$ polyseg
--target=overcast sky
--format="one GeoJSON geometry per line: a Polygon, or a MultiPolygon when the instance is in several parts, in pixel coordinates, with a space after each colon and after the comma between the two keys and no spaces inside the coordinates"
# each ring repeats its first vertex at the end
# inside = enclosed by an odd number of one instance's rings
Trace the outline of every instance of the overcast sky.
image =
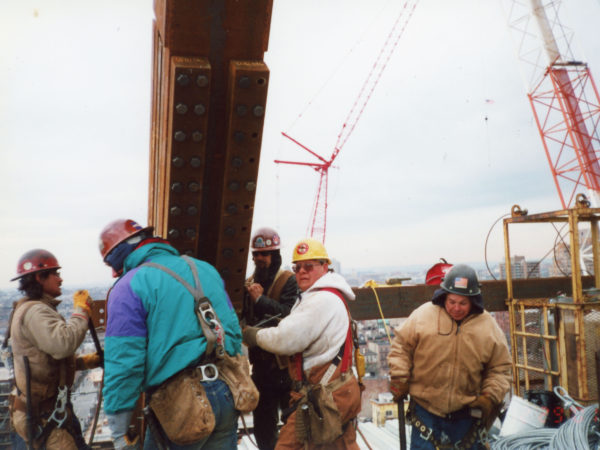
{"type": "MultiPolygon", "coordinates": [[[[452,262],[484,261],[484,242],[491,225],[516,203],[534,213],[561,208],[527,97],[515,48],[499,0],[421,0],[352,136],[341,151],[330,174],[327,246],[330,256],[341,261],[343,270],[416,264],[433,264],[442,256],[452,262]]],[[[111,282],[110,273],[100,260],[97,245],[99,231],[108,221],[125,216],[146,223],[147,210],[150,101],[152,1],[0,0],[0,209],[0,287],[8,287],[20,254],[38,246],[52,251],[60,260],[65,285],[78,286],[111,282]]],[[[284,243],[283,259],[289,261],[293,244],[305,235],[319,176],[307,167],[277,166],[273,159],[315,161],[311,156],[281,136],[283,130],[328,159],[343,122],[393,22],[401,2],[344,0],[275,0],[266,60],[271,72],[253,228],[268,225],[279,229],[284,243]]],[[[588,62],[595,77],[600,77],[599,0],[569,0],[564,6],[563,21],[574,28],[578,58],[588,62]]],[[[516,231],[514,250],[533,259],[541,257],[553,244],[552,230],[516,231]]],[[[488,257],[497,261],[503,256],[502,229],[497,225],[489,241],[488,257]]]]}

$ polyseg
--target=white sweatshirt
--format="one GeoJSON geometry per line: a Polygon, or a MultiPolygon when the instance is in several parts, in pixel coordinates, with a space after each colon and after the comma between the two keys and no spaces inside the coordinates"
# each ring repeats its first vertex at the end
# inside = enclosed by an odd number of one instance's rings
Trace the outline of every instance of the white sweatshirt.
{"type": "Polygon", "coordinates": [[[344,342],[348,331],[349,323],[348,311],[340,298],[334,293],[318,290],[326,287],[338,289],[349,300],[354,300],[355,296],[351,288],[342,276],[336,273],[328,272],[314,283],[307,291],[303,292],[293,307],[290,314],[280,322],[278,326],[259,330],[256,336],[258,345],[265,350],[272,353],[284,355],[292,355],[302,351],[303,357],[303,367],[304,371],[331,361],[336,356],[344,342]]]}

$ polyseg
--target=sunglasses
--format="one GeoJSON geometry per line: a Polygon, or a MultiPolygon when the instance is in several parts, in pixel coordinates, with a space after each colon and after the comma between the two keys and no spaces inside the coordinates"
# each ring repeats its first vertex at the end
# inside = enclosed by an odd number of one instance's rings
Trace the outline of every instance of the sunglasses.
{"type": "Polygon", "coordinates": [[[299,262],[301,263],[296,263],[292,265],[292,270],[295,274],[296,273],[300,272],[303,268],[305,272],[310,273],[313,269],[315,267],[324,264],[321,262],[304,262],[306,263],[299,262]]]}

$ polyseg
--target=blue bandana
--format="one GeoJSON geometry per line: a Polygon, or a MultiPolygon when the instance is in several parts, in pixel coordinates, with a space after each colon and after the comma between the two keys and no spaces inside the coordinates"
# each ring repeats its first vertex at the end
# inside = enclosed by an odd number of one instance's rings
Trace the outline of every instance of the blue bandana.
{"type": "Polygon", "coordinates": [[[110,252],[105,259],[108,264],[113,268],[115,272],[120,273],[123,268],[124,261],[129,254],[138,246],[142,239],[142,236],[135,236],[121,243],[110,252]]]}

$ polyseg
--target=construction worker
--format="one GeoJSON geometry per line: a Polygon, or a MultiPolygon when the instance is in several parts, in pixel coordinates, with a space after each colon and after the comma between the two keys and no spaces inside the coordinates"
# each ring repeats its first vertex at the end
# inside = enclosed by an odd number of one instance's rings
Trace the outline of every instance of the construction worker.
{"type": "Polygon", "coordinates": [[[295,246],[293,254],[293,267],[301,294],[290,314],[275,327],[261,329],[254,327],[247,327],[243,329],[244,342],[251,348],[257,345],[264,350],[275,354],[292,356],[289,367],[293,385],[291,396],[291,413],[280,432],[276,449],[291,449],[316,448],[321,444],[326,448],[344,448],[357,449],[355,425],[355,419],[360,411],[360,388],[352,370],[352,339],[351,324],[346,302],[355,299],[354,293],[344,278],[330,270],[331,262],[324,246],[314,239],[304,239],[295,246]],[[322,422],[324,428],[317,430],[309,417],[304,414],[309,410],[333,411],[322,422]],[[317,396],[331,402],[326,405],[312,402],[317,396]]]}
{"type": "Polygon", "coordinates": [[[452,448],[456,444],[463,448],[484,449],[485,431],[491,426],[510,387],[511,360],[505,336],[492,316],[485,310],[478,280],[474,269],[465,265],[454,265],[444,277],[440,289],[436,290],[431,301],[418,307],[396,331],[388,358],[391,378],[390,389],[397,402],[410,393],[411,402],[408,416],[412,424],[411,449],[452,448]]]}
{"type": "MultiPolygon", "coordinates": [[[[137,437],[128,435],[128,427],[139,396],[145,391],[147,400],[187,368],[197,368],[202,375],[201,384],[214,414],[214,428],[210,434],[186,445],[184,449],[215,448],[235,448],[237,443],[237,424],[238,416],[229,387],[217,375],[208,343],[194,308],[194,296],[185,285],[201,289],[203,298],[209,300],[212,321],[220,322],[217,330],[219,341],[229,355],[239,354],[241,349],[241,332],[236,314],[225,290],[223,281],[215,268],[207,263],[194,258],[182,257],[166,240],[153,236],[153,227],[142,227],[136,221],[119,219],[107,224],[100,235],[100,253],[105,262],[119,278],[112,287],[107,302],[107,326],[105,334],[105,352],[104,405],[114,446],[118,449],[137,448],[137,437]]],[[[169,438],[165,423],[150,414],[143,448],[181,448],[169,438]]],[[[188,421],[199,421],[199,417],[185,417],[181,427],[188,427],[188,421]]],[[[182,405],[174,401],[170,405],[176,409],[185,410],[182,405]]]]}
{"type": "Polygon", "coordinates": [[[91,369],[100,366],[100,357],[97,353],[75,357],[76,349],[81,345],[87,331],[92,301],[87,291],[79,290],[73,295],[74,311],[67,321],[56,309],[61,302],[57,299],[62,293],[61,289],[62,279],[59,273],[60,265],[53,254],[44,249],[34,249],[25,253],[18,261],[17,275],[10,281],[19,280],[19,289],[25,296],[15,303],[11,316],[7,338],[10,338],[16,385],[14,401],[11,406],[11,419],[16,431],[28,444],[29,448],[64,449],[87,449],[78,420],[74,413],[70,398],[70,391],[74,378],[75,370],[91,369]]]}
{"type": "MultiPolygon", "coordinates": [[[[255,265],[254,274],[245,282],[247,291],[244,308],[244,318],[249,325],[264,323],[263,327],[275,326],[280,319],[288,315],[298,296],[298,288],[294,274],[290,271],[281,269],[280,237],[274,229],[266,227],[256,231],[251,238],[252,259],[255,265]]],[[[253,412],[254,434],[259,450],[274,450],[278,435],[277,426],[279,420],[279,409],[283,410],[289,406],[291,383],[287,368],[287,359],[281,358],[258,347],[249,349],[249,358],[252,365],[252,378],[260,394],[258,406],[253,412]]]]}

